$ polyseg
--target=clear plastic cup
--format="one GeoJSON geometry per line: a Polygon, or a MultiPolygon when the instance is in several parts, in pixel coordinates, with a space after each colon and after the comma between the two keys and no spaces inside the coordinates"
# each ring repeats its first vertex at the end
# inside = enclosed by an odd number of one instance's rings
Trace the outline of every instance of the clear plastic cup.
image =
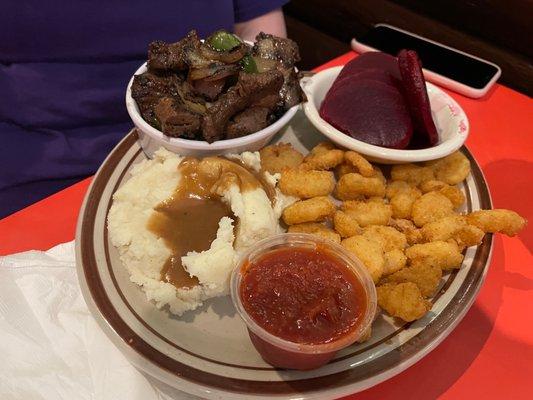
{"type": "Polygon", "coordinates": [[[359,260],[341,246],[331,241],[308,234],[287,233],[274,236],[259,242],[251,249],[243,255],[232,273],[230,285],[233,303],[241,317],[247,326],[251,341],[264,360],[271,365],[281,368],[305,370],[317,368],[325,364],[332,359],[337,351],[352,344],[364,335],[369,328],[375,316],[377,305],[377,299],[375,286],[367,270],[359,260]],[[245,309],[240,298],[240,287],[243,276],[243,266],[272,251],[289,247],[319,249],[340,260],[352,271],[361,283],[367,298],[367,306],[363,313],[359,325],[353,330],[334,341],[322,344],[304,344],[285,340],[270,333],[255,322],[245,309]]]}

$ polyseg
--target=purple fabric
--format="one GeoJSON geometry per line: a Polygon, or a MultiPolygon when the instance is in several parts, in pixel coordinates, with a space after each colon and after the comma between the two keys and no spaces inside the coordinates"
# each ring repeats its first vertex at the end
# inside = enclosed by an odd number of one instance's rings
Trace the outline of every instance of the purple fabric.
{"type": "Polygon", "coordinates": [[[124,93],[129,78],[146,58],[147,44],[154,40],[176,41],[194,27],[202,37],[220,28],[232,30],[234,23],[249,20],[281,6],[286,0],[237,0],[185,1],[165,0],[154,2],[109,0],[93,1],[26,0],[4,4],[0,18],[0,168],[0,218],[55,192],[93,173],[109,152],[132,126],[124,106],[124,93]]]}

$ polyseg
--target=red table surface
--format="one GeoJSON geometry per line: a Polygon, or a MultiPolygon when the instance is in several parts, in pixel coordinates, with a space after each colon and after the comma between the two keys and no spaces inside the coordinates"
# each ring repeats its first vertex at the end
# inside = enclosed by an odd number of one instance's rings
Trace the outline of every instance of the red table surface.
{"type": "MultiPolygon", "coordinates": [[[[435,399],[458,399],[476,396],[485,399],[533,399],[533,229],[530,225],[514,239],[496,234],[490,268],[485,282],[476,301],[461,323],[436,349],[412,367],[389,380],[365,391],[348,397],[350,399],[435,399]]],[[[464,109],[470,121],[471,130],[467,145],[479,163],[488,181],[495,208],[507,208],[515,210],[532,222],[533,218],[531,199],[533,192],[533,100],[499,84],[485,98],[476,100],[450,93],[464,109]]],[[[87,179],[0,221],[0,255],[32,249],[45,249],[74,238],[77,214],[91,180],[87,179]]],[[[346,63],[356,55],[352,51],[324,65],[317,70],[346,63]]]]}

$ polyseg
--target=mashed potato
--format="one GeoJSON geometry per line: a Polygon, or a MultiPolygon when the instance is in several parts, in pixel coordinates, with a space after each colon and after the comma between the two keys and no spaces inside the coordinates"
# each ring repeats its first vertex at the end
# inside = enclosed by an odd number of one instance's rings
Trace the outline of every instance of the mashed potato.
{"type": "MultiPolygon", "coordinates": [[[[141,286],[149,301],[154,301],[158,308],[168,305],[170,312],[179,315],[199,307],[205,299],[228,294],[230,274],[240,255],[256,242],[282,231],[278,223],[281,210],[293,200],[277,192],[274,208],[263,189],[258,189],[242,192],[237,185],[232,185],[222,193],[222,200],[229,204],[238,221],[225,216],[220,220],[216,238],[208,250],[201,252],[190,252],[182,258],[182,263],[189,274],[198,278],[200,284],[190,289],[179,289],[171,284],[160,280],[161,270],[171,253],[163,241],[147,228],[147,223],[155,207],[173,194],[180,181],[180,173],[178,167],[183,158],[160,148],[155,154],[153,160],[145,160],[137,165],[132,170],[130,179],[113,195],[113,203],[108,216],[108,228],[111,241],[118,251],[123,264],[130,274],[131,281],[141,286]]],[[[259,153],[248,152],[238,156],[247,166],[257,171],[260,164],[259,153]]],[[[269,182],[274,182],[280,177],[268,176],[269,182]]]]}

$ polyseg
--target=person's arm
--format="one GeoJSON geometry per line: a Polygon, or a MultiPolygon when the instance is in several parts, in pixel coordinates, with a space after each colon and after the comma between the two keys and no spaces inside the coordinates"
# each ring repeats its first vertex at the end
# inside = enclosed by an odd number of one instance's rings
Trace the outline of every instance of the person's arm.
{"type": "Polygon", "coordinates": [[[283,13],[280,7],[277,9],[245,22],[237,23],[235,24],[234,29],[235,33],[241,38],[245,40],[254,41],[257,34],[262,31],[268,33],[281,37],[286,37],[287,35],[285,22],[283,13]]]}

